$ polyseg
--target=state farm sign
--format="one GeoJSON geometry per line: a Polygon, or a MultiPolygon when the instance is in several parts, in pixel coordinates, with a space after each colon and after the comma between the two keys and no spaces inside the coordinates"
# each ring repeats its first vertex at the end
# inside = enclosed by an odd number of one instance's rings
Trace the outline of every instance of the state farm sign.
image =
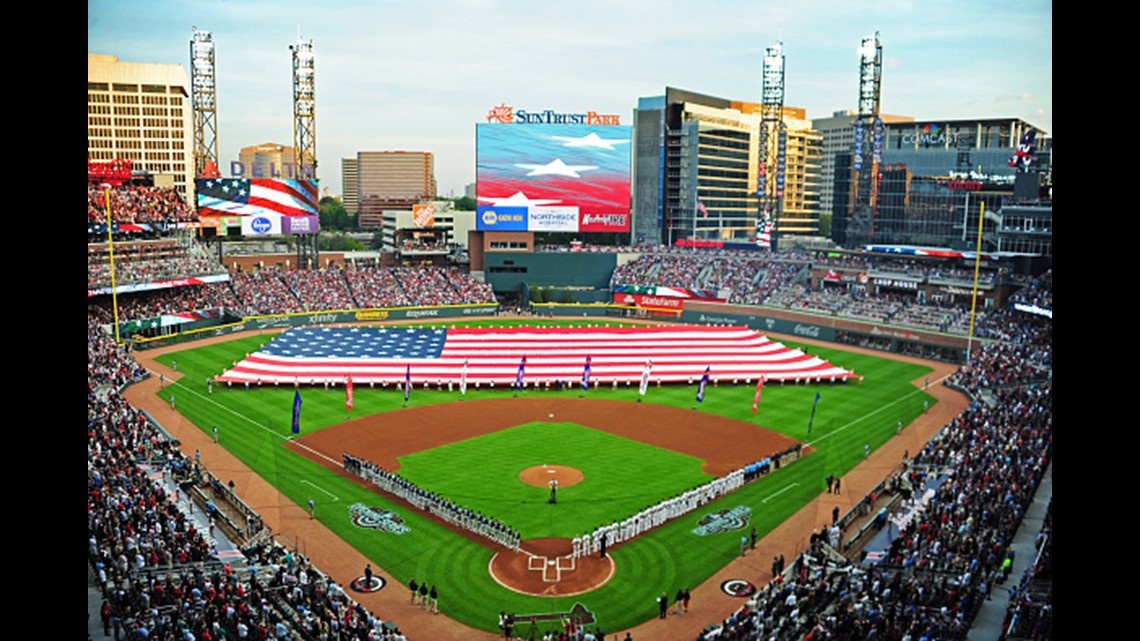
{"type": "Polygon", "coordinates": [[[647,308],[661,308],[673,310],[682,310],[684,299],[680,298],[667,297],[622,293],[614,293],[614,302],[623,305],[630,305],[647,308]]]}

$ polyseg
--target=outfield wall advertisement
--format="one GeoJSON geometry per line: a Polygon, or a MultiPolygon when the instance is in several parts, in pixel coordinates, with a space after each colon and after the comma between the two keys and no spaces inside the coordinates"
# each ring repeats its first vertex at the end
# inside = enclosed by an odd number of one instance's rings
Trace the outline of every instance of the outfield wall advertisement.
{"type": "Polygon", "coordinates": [[[517,120],[507,122],[501,121],[476,125],[478,231],[606,232],[628,232],[630,227],[630,159],[631,127],[611,124],[556,124],[517,120]]]}

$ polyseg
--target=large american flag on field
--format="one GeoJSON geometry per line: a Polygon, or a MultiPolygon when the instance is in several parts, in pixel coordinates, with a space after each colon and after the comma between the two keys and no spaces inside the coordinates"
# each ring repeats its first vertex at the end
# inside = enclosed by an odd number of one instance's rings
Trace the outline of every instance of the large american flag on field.
{"type": "Polygon", "coordinates": [[[226,179],[218,178],[197,180],[197,200],[199,216],[246,216],[272,214],[287,216],[319,215],[317,182],[309,180],[250,179],[226,179]]]}
{"type": "Polygon", "coordinates": [[[290,329],[219,376],[220,381],[317,384],[342,381],[350,375],[355,384],[402,384],[407,374],[416,383],[459,382],[466,370],[466,383],[513,385],[517,380],[524,357],[527,385],[573,381],[581,377],[584,358],[590,357],[590,376],[600,383],[639,381],[647,361],[651,359],[654,379],[664,382],[693,382],[709,368],[713,381],[754,380],[763,376],[770,380],[801,381],[844,379],[855,375],[820,358],[780,344],[747,327],[677,325],[636,327],[484,328],[441,328],[307,327],[290,329]]]}

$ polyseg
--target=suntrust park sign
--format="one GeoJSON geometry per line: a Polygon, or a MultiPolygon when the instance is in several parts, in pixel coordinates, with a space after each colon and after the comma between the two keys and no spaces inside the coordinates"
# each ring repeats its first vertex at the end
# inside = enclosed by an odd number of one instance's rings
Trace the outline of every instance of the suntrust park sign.
{"type": "Polygon", "coordinates": [[[600,114],[594,111],[571,113],[556,112],[549,109],[538,111],[528,111],[512,107],[502,103],[489,111],[486,117],[488,122],[496,122],[506,124],[574,124],[597,125],[620,125],[620,116],[616,114],[600,114]]]}

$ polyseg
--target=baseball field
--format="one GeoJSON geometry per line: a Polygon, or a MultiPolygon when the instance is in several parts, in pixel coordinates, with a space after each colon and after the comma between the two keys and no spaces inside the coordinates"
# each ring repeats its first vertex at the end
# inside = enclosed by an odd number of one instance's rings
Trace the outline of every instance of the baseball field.
{"type": "MultiPolygon", "coordinates": [[[[295,390],[292,386],[207,386],[206,381],[272,339],[267,333],[167,351],[156,360],[179,375],[156,394],[204,435],[218,429],[219,445],[299,507],[315,504],[315,520],[360,552],[389,583],[385,590],[401,591],[411,578],[437,587],[441,614],[476,630],[496,632],[499,611],[522,617],[577,612],[590,626],[612,631],[628,629],[657,616],[655,597],[700,585],[741,555],[741,536],[754,527],[761,538],[822,493],[828,475],[842,476],[889,440],[936,401],[915,382],[932,372],[926,365],[826,347],[788,343],[863,377],[846,384],[766,384],[757,412],[752,412],[754,385],[722,383],[707,388],[703,403],[695,402],[696,384],[652,385],[641,401],[636,384],[565,390],[454,389],[416,386],[407,399],[399,388],[356,386],[349,411],[344,387],[300,387],[299,434],[292,431],[295,390]],[[622,518],[801,442],[803,455],[742,488],[608,550],[607,557],[567,561],[571,538],[622,518]],[[375,463],[428,491],[517,529],[523,541],[519,553],[462,530],[385,493],[342,469],[343,453],[375,463]],[[560,479],[556,504],[550,504],[547,478],[560,479]]],[[[537,631],[558,626],[557,620],[539,619],[537,631]]],[[[225,471],[211,470],[225,483],[225,471]]]]}

